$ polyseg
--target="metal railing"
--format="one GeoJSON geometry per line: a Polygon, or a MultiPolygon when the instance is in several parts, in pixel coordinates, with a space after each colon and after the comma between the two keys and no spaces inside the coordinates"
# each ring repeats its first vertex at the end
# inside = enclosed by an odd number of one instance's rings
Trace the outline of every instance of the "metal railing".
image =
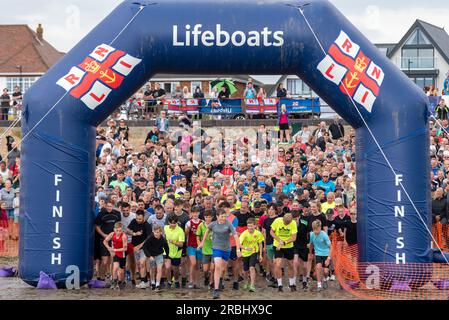
{"type": "Polygon", "coordinates": [[[437,64],[437,62],[436,58],[432,57],[403,57],[401,58],[397,58],[395,62],[397,66],[401,68],[402,70],[406,70],[429,69],[434,69],[437,64]]]}

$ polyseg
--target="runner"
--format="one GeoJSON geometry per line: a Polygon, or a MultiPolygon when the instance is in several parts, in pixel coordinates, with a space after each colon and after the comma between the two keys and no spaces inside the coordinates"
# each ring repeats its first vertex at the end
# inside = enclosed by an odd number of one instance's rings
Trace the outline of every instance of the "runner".
{"type": "MultiPolygon", "coordinates": [[[[114,204],[111,198],[109,198],[105,208],[102,208],[95,221],[96,231],[103,240],[107,238],[109,234],[113,233],[115,223],[121,221],[121,213],[114,209],[114,204]]],[[[101,241],[100,244],[99,251],[101,258],[101,262],[98,275],[98,280],[105,281],[106,272],[109,272],[111,267],[111,256],[110,252],[106,246],[104,245],[104,241],[101,241]]]]}
{"type": "Polygon", "coordinates": [[[272,204],[268,206],[268,216],[264,219],[263,224],[262,231],[265,241],[266,258],[267,264],[267,268],[268,272],[266,276],[266,280],[270,283],[269,286],[277,288],[277,282],[275,277],[274,266],[274,255],[273,238],[271,234],[271,226],[273,222],[277,219],[277,212],[278,208],[276,204],[272,204]]]}
{"type": "MultiPolygon", "coordinates": [[[[238,257],[241,257],[240,246],[239,240],[234,227],[227,219],[227,214],[225,208],[219,208],[217,221],[213,221],[209,226],[204,236],[204,240],[208,238],[210,232],[212,232],[213,241],[212,239],[213,256],[215,268],[214,275],[214,285],[213,298],[217,300],[220,296],[219,291],[220,285],[223,281],[222,277],[224,270],[226,267],[226,263],[229,259],[231,254],[231,249],[230,236],[233,237],[236,244],[236,253],[238,257]]],[[[198,245],[200,249],[204,246],[204,241],[198,245]]]]}
{"type": "Polygon", "coordinates": [[[161,289],[161,281],[164,262],[164,252],[170,252],[169,246],[166,239],[163,237],[162,232],[163,228],[159,225],[155,225],[150,236],[143,242],[134,249],[136,253],[141,251],[143,249],[146,258],[147,267],[150,271],[151,285],[152,290],[159,292],[161,289]]]}
{"type": "Polygon", "coordinates": [[[124,271],[126,264],[127,241],[127,237],[123,231],[121,222],[115,222],[113,231],[103,240],[103,244],[113,258],[112,281],[111,289],[124,289],[126,285],[124,271]],[[112,241],[112,247],[109,245],[112,241]]]}
{"type": "Polygon", "coordinates": [[[296,239],[294,243],[294,263],[295,277],[301,276],[302,282],[302,286],[304,291],[308,289],[307,282],[307,264],[309,252],[308,245],[309,241],[308,226],[308,221],[307,216],[302,215],[297,211],[293,211],[292,215],[297,224],[298,233],[296,239]]]}
{"type": "Polygon", "coordinates": [[[263,248],[262,244],[264,240],[262,233],[256,229],[256,222],[254,218],[249,218],[247,221],[247,229],[241,234],[239,238],[242,250],[243,264],[243,269],[248,283],[244,285],[244,289],[249,289],[250,292],[255,292],[256,272],[256,268],[255,268],[257,261],[262,262],[263,258],[263,248]]]}
{"type": "MultiPolygon", "coordinates": [[[[233,286],[234,291],[239,289],[239,270],[240,272],[239,263],[240,263],[239,258],[237,254],[237,242],[233,236],[231,236],[230,239],[231,250],[229,259],[232,269],[232,274],[230,278],[234,277],[233,286]]],[[[231,207],[230,203],[225,200],[220,205],[219,203],[219,207],[225,210],[227,214],[227,219],[233,226],[236,231],[238,240],[237,226],[238,228],[238,220],[236,216],[231,212],[231,207]]],[[[226,273],[228,270],[228,266],[229,262],[226,260],[226,265],[223,271],[223,278],[227,280],[226,273]]],[[[222,282],[222,286],[224,285],[222,282]]]]}
{"type": "Polygon", "coordinates": [[[199,205],[192,208],[191,219],[187,223],[185,228],[185,232],[187,239],[187,253],[189,260],[189,280],[188,289],[198,289],[199,265],[202,260],[202,250],[198,249],[197,238],[197,231],[199,226],[203,221],[199,219],[200,209],[199,205]]]}
{"type": "Polygon", "coordinates": [[[142,210],[137,210],[135,219],[131,221],[127,229],[126,228],[126,233],[131,236],[131,244],[130,244],[133,249],[134,260],[139,264],[139,269],[140,283],[135,288],[145,289],[149,286],[147,277],[146,260],[145,253],[141,250],[135,250],[134,247],[138,246],[144,242],[152,233],[152,228],[150,224],[145,221],[145,212],[142,210]]]}
{"type": "Polygon", "coordinates": [[[327,277],[329,272],[328,268],[331,260],[330,255],[331,242],[326,232],[321,230],[321,222],[317,220],[314,221],[312,226],[313,230],[310,234],[310,239],[311,249],[315,250],[316,260],[317,291],[319,292],[323,289],[322,282],[322,278],[324,281],[324,288],[327,288],[327,277]],[[324,267],[324,277],[322,273],[324,267]]]}
{"type": "Polygon", "coordinates": [[[126,231],[128,227],[132,220],[136,219],[136,214],[130,211],[130,204],[126,202],[121,202],[119,207],[121,214],[121,221],[123,228],[128,236],[128,240],[127,263],[127,267],[125,273],[126,278],[130,277],[133,288],[136,284],[135,278],[136,270],[136,260],[134,255],[132,239],[132,236],[127,233],[126,231]]]}
{"type": "Polygon", "coordinates": [[[199,246],[202,242],[202,261],[204,276],[204,283],[205,287],[209,286],[209,289],[213,289],[213,279],[214,263],[212,257],[213,252],[212,247],[212,234],[211,232],[206,240],[204,236],[209,226],[212,222],[214,215],[212,210],[206,210],[203,214],[205,221],[201,222],[198,228],[197,233],[197,240],[198,248],[200,248],[199,246]]]}
{"type": "Polygon", "coordinates": [[[169,246],[169,250],[168,255],[166,251],[165,264],[166,272],[167,286],[170,290],[172,284],[172,280],[171,271],[173,270],[175,284],[175,288],[180,289],[179,276],[179,267],[181,263],[182,251],[185,241],[185,233],[183,229],[178,225],[178,216],[173,215],[168,218],[169,225],[164,226],[164,233],[167,240],[169,246]]]}
{"type": "Polygon", "coordinates": [[[294,243],[297,237],[297,226],[295,221],[293,221],[292,213],[286,213],[282,218],[278,218],[272,223],[270,233],[274,240],[273,244],[275,249],[274,253],[275,261],[275,275],[277,279],[278,289],[279,293],[283,291],[282,278],[282,266],[284,259],[287,261],[288,268],[289,284],[291,291],[296,291],[296,279],[294,276],[293,262],[294,258],[294,243]]]}

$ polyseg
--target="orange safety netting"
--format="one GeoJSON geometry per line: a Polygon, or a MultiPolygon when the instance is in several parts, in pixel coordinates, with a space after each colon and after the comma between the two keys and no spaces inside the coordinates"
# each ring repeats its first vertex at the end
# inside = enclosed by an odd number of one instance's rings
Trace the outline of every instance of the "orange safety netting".
{"type": "MultiPolygon", "coordinates": [[[[335,274],[342,288],[359,298],[363,299],[390,300],[406,299],[411,300],[447,300],[449,297],[449,264],[427,263],[410,263],[402,265],[397,265],[393,263],[377,262],[379,263],[362,263],[358,262],[358,250],[357,246],[349,246],[344,242],[333,239],[332,244],[332,254],[334,262],[335,274]]],[[[448,231],[448,226],[434,225],[432,229],[434,237],[442,249],[447,253],[449,244],[448,231]]]]}
{"type": "Polygon", "coordinates": [[[12,221],[14,220],[10,220],[7,224],[6,221],[0,225],[0,257],[17,257],[19,249],[19,224],[12,221]]]}

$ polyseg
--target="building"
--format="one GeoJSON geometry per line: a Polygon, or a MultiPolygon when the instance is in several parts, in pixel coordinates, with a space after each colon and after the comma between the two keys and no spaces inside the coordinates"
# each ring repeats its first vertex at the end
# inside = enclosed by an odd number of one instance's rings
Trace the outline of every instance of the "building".
{"type": "MultiPolygon", "coordinates": [[[[421,88],[432,85],[441,92],[443,88],[443,84],[448,75],[449,67],[449,35],[444,29],[420,20],[416,21],[398,43],[385,43],[376,45],[392,62],[406,74],[421,88]]],[[[283,83],[292,96],[309,96],[314,94],[310,89],[301,79],[294,75],[288,75],[280,78],[278,81],[283,83]]],[[[275,89],[270,91],[270,95],[276,95],[275,89]]]]}
{"type": "Polygon", "coordinates": [[[17,84],[24,92],[40,77],[65,54],[58,51],[44,39],[44,30],[39,23],[39,27],[34,31],[27,25],[0,25],[0,88],[7,88],[11,93],[17,84]]]}
{"type": "Polygon", "coordinates": [[[386,55],[421,88],[425,86],[433,86],[441,91],[443,88],[443,84],[449,70],[449,35],[444,29],[420,20],[417,20],[399,42],[387,50],[386,55]]]}

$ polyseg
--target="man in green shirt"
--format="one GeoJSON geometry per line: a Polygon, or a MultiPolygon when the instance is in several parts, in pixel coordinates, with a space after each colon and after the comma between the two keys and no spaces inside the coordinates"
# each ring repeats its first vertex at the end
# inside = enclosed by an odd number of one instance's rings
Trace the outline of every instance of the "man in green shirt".
{"type": "Polygon", "coordinates": [[[119,170],[117,173],[117,180],[113,181],[109,184],[112,188],[116,188],[114,187],[119,186],[122,194],[124,194],[126,191],[127,186],[128,188],[128,184],[124,182],[124,179],[125,175],[123,170],[119,170]]]}
{"type": "Polygon", "coordinates": [[[206,239],[204,239],[204,236],[209,226],[213,219],[213,212],[210,210],[206,210],[204,213],[204,217],[205,221],[200,224],[197,231],[197,243],[203,243],[202,251],[203,259],[204,283],[205,286],[209,286],[209,288],[213,288],[213,277],[214,265],[212,257],[213,252],[212,245],[212,235],[211,231],[206,239]]]}

